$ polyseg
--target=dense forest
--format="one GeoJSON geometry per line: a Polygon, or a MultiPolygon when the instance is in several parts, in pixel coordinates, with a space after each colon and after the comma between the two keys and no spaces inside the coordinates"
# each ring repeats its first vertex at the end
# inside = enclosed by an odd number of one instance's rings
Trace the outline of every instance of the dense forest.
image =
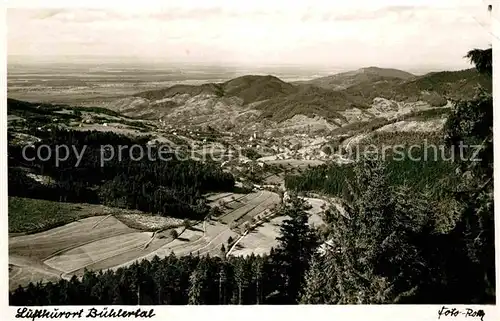
{"type": "MultiPolygon", "coordinates": [[[[419,168],[407,176],[408,183],[401,182],[395,173],[403,173],[391,162],[361,159],[355,166],[345,168],[323,167],[306,172],[305,183],[288,178],[296,190],[312,190],[341,196],[345,213],[332,206],[325,211],[326,228],[317,231],[308,225],[305,203],[295,196],[278,208],[277,214],[290,217],[281,225],[278,246],[267,256],[230,257],[225,258],[193,256],[157,258],[114,271],[98,272],[87,271],[81,280],[76,277],[56,283],[34,284],[10,292],[10,303],[14,305],[72,304],[360,304],[387,303],[420,304],[494,304],[496,295],[493,196],[493,100],[490,92],[480,91],[474,100],[455,102],[444,128],[444,141],[449,147],[472,142],[481,144],[480,162],[465,159],[432,167],[426,177],[446,178],[445,171],[453,175],[452,189],[440,190],[438,184],[431,188],[418,178],[419,168]],[[449,201],[444,207],[443,197],[449,201]]],[[[217,171],[195,171],[199,168],[208,170],[210,165],[178,164],[183,171],[174,174],[156,165],[109,164],[105,171],[93,166],[90,157],[86,174],[69,170],[67,174],[46,164],[28,164],[61,181],[72,181],[71,177],[80,177],[84,188],[99,186],[97,195],[109,196],[95,200],[110,202],[120,199],[128,206],[144,206],[139,191],[123,184],[143,183],[141,174],[152,180],[152,189],[159,185],[181,192],[186,198],[208,188],[208,182],[216,182],[221,189],[229,186],[232,178],[217,171]],[[141,175],[127,175],[136,173],[129,169],[140,170],[141,175]],[[161,175],[172,175],[167,182],[161,175]],[[99,184],[100,179],[107,181],[99,184]]],[[[491,49],[471,51],[468,56],[482,74],[491,76],[491,49]]],[[[45,138],[52,142],[68,141],[71,134],[61,133],[61,137],[45,138]]],[[[401,168],[413,168],[403,164],[401,168]]]]}
{"type": "Polygon", "coordinates": [[[9,196],[17,196],[69,202],[99,203],[111,206],[141,210],[146,212],[186,218],[201,218],[208,212],[208,206],[203,202],[202,194],[209,191],[229,191],[233,189],[234,179],[232,175],[223,171],[214,163],[204,163],[191,160],[180,161],[174,156],[172,151],[160,151],[154,146],[147,145],[149,137],[132,138],[114,133],[93,131],[87,132],[63,129],[55,129],[51,131],[39,130],[32,133],[42,141],[34,143],[34,148],[27,148],[23,157],[23,146],[8,144],[9,166],[9,196]],[[50,177],[50,183],[41,183],[26,173],[50,177]],[[59,148],[61,158],[66,158],[57,164],[55,158],[59,146],[68,146],[69,153],[59,148]],[[120,146],[129,147],[121,153],[118,152],[120,146]],[[82,153],[83,157],[78,157],[74,151],[82,153]],[[40,151],[38,156],[35,151],[40,151]]]}
{"type": "MultiPolygon", "coordinates": [[[[307,274],[303,303],[319,304],[388,303],[495,303],[495,269],[493,187],[493,104],[491,93],[481,89],[474,100],[457,102],[451,111],[444,129],[445,142],[449,147],[464,144],[481,144],[480,161],[457,159],[453,164],[453,175],[457,175],[454,189],[447,193],[448,207],[440,208],[443,203],[433,198],[433,191],[418,185],[395,184],[390,172],[391,162],[371,161],[362,161],[353,168],[351,179],[346,181],[343,200],[347,215],[340,215],[333,208],[327,212],[329,231],[324,232],[331,245],[324,254],[314,256],[307,274]]],[[[491,76],[491,49],[471,51],[468,56],[482,74],[491,76]]],[[[318,186],[328,193],[336,190],[315,182],[313,177],[312,187],[318,186]]]]}
{"type": "MultiPolygon", "coordinates": [[[[455,173],[455,164],[450,160],[444,160],[440,158],[423,161],[417,161],[415,159],[424,157],[425,151],[423,143],[420,149],[416,149],[412,154],[413,160],[409,158],[406,151],[401,160],[394,160],[390,154],[383,161],[381,155],[378,156],[381,162],[385,163],[387,179],[390,186],[403,185],[411,186],[416,190],[426,190],[437,197],[439,197],[454,190],[460,178],[455,173]]],[[[299,174],[285,176],[285,184],[286,188],[298,192],[306,192],[310,191],[340,197],[344,197],[348,188],[348,182],[352,180],[354,176],[354,165],[342,165],[335,163],[331,163],[310,168],[299,174]]],[[[433,148],[428,148],[428,155],[432,155],[433,148]]]]}

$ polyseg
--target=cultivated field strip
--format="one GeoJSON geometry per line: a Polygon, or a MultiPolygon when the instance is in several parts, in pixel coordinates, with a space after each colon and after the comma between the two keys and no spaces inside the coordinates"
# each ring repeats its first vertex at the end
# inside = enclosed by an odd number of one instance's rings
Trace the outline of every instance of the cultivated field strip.
{"type": "Polygon", "coordinates": [[[173,253],[177,256],[189,255],[191,253],[194,255],[198,254],[203,255],[208,253],[211,255],[219,255],[221,246],[223,243],[227,249],[227,240],[229,237],[236,238],[237,234],[224,225],[215,221],[213,221],[206,224],[206,231],[205,235],[197,229],[202,230],[202,223],[194,227],[198,230],[187,230],[177,239],[157,249],[146,255],[141,256],[119,265],[115,266],[111,269],[115,270],[120,267],[128,266],[138,260],[146,259],[150,260],[155,256],[162,258],[167,256],[173,253]]]}
{"type": "Polygon", "coordinates": [[[17,266],[15,265],[9,268],[9,290],[12,291],[16,289],[20,285],[26,285],[33,281],[33,283],[40,282],[56,282],[60,279],[60,275],[56,274],[49,273],[41,269],[37,269],[32,267],[26,266],[17,266]]]}
{"type": "Polygon", "coordinates": [[[66,273],[68,273],[90,265],[94,263],[120,254],[131,250],[137,247],[143,246],[151,237],[151,233],[147,232],[135,232],[122,235],[111,237],[93,242],[76,248],[57,256],[53,257],[43,262],[49,266],[55,268],[66,273]]]}
{"type": "Polygon", "coordinates": [[[108,269],[113,267],[122,265],[131,262],[140,261],[144,257],[158,249],[172,241],[169,239],[161,239],[154,237],[145,250],[143,244],[140,244],[125,251],[115,255],[111,255],[95,262],[87,266],[81,267],[77,270],[71,271],[68,275],[74,274],[79,275],[83,275],[85,269],[94,270],[96,271],[108,269]]]}
{"type": "Polygon", "coordinates": [[[236,224],[242,224],[246,222],[251,220],[252,218],[257,216],[269,209],[273,206],[279,203],[280,199],[278,194],[269,192],[268,196],[263,202],[259,204],[239,218],[235,219],[236,224]]]}
{"type": "Polygon", "coordinates": [[[36,260],[26,257],[13,254],[14,255],[9,255],[9,289],[13,290],[20,285],[28,285],[31,281],[35,283],[39,281],[45,282],[52,281],[56,281],[60,278],[61,272],[55,269],[51,268],[36,260]]]}
{"type": "Polygon", "coordinates": [[[228,224],[235,221],[254,208],[264,201],[269,197],[271,192],[263,191],[258,191],[260,192],[250,194],[242,199],[238,203],[234,203],[229,205],[230,211],[226,213],[219,217],[220,220],[225,223],[228,224]]]}
{"type": "Polygon", "coordinates": [[[113,217],[110,217],[100,222],[94,229],[93,226],[102,219],[102,216],[87,218],[58,227],[47,231],[34,234],[14,237],[9,239],[9,254],[13,254],[37,258],[43,260],[58,252],[71,249],[92,242],[123,234],[127,234],[135,231],[113,217]]]}
{"type": "Polygon", "coordinates": [[[258,193],[241,194],[237,193],[229,193],[229,195],[221,195],[221,197],[217,197],[216,200],[212,200],[210,203],[211,206],[218,206],[222,203],[225,203],[224,207],[226,207],[232,209],[237,208],[235,207],[241,206],[242,203],[247,202],[258,195],[258,193]]]}
{"type": "Polygon", "coordinates": [[[180,237],[156,249],[145,255],[144,254],[131,259],[121,264],[117,265],[112,268],[114,270],[120,267],[127,266],[138,260],[139,261],[146,259],[151,260],[155,256],[161,257],[165,257],[169,255],[173,250],[178,249],[184,247],[188,244],[192,245],[199,244],[203,244],[203,240],[201,240],[203,236],[203,223],[192,226],[196,229],[187,229],[178,236],[180,237]]]}
{"type": "MultiPolygon", "coordinates": [[[[206,231],[204,235],[197,231],[187,230],[177,239],[139,259],[152,259],[156,254],[160,257],[164,257],[174,253],[178,256],[187,255],[191,253],[203,255],[207,254],[214,255],[221,255],[220,249],[223,243],[227,250],[227,241],[229,237],[235,239],[239,236],[227,226],[216,221],[209,221],[206,225],[206,231]]],[[[221,197],[215,197],[211,199],[227,201],[228,212],[218,219],[226,223],[230,223],[237,219],[242,223],[261,213],[270,207],[279,202],[279,196],[274,193],[266,191],[259,191],[259,192],[242,195],[235,194],[225,195],[221,197]],[[239,195],[234,200],[232,199],[235,195],[239,195]]],[[[202,224],[197,224],[195,228],[203,230],[202,224]]],[[[120,265],[129,265],[134,261],[120,265]]]]}
{"type": "Polygon", "coordinates": [[[229,229],[228,227],[217,222],[211,222],[208,224],[206,224],[206,231],[205,235],[199,238],[192,242],[186,242],[181,240],[177,240],[171,243],[167,244],[164,248],[169,255],[171,251],[172,252],[179,256],[183,255],[187,255],[191,253],[195,254],[200,251],[208,248],[210,249],[217,245],[223,244],[223,242],[227,242],[227,238],[232,235],[233,239],[237,234],[229,229]]]}
{"type": "Polygon", "coordinates": [[[205,245],[197,249],[197,254],[204,255],[208,254],[212,256],[219,255],[221,254],[221,247],[223,243],[227,251],[228,247],[227,241],[229,237],[236,239],[238,235],[230,229],[225,229],[213,238],[205,245]]]}

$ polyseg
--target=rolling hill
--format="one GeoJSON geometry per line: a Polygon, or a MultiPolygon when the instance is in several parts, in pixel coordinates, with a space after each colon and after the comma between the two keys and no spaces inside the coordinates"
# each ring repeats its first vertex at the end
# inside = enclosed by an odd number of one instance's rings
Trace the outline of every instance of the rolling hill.
{"type": "Polygon", "coordinates": [[[315,127],[318,123],[324,129],[336,128],[361,121],[366,121],[377,117],[385,118],[434,107],[447,105],[450,100],[473,98],[479,86],[491,91],[492,82],[473,69],[437,72],[416,76],[400,70],[371,67],[354,71],[316,79],[307,82],[289,83],[271,75],[265,76],[249,75],[240,77],[221,83],[211,83],[200,85],[177,85],[159,90],[143,92],[111,102],[107,107],[126,115],[150,119],[161,119],[171,125],[208,125],[225,130],[235,130],[280,129],[285,121],[287,127],[294,126],[293,121],[299,117],[306,127],[315,127]],[[336,89],[326,88],[326,84],[337,86],[336,89]]]}
{"type": "Polygon", "coordinates": [[[474,69],[468,69],[459,71],[451,71],[435,72],[403,81],[397,80],[388,80],[369,83],[361,83],[350,87],[345,91],[352,96],[360,97],[366,102],[370,101],[377,97],[382,97],[388,99],[399,101],[415,101],[419,100],[427,102],[434,106],[445,105],[447,100],[455,100],[472,98],[477,91],[479,85],[489,91],[493,90],[491,80],[480,74],[474,69]]]}
{"type": "Polygon", "coordinates": [[[366,83],[375,83],[379,81],[392,80],[406,80],[417,77],[415,75],[401,70],[375,67],[369,67],[351,71],[345,72],[328,76],[313,79],[308,81],[298,82],[300,84],[308,84],[331,90],[343,90],[355,85],[366,83]]]}

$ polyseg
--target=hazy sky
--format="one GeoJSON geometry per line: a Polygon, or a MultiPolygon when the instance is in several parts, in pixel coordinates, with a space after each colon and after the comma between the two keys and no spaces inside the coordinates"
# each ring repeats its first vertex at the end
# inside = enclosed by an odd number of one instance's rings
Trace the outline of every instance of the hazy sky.
{"type": "Polygon", "coordinates": [[[11,8],[7,9],[8,55],[49,56],[94,55],[101,56],[133,56],[146,59],[155,58],[166,61],[204,62],[215,63],[231,62],[253,64],[319,64],[333,66],[385,66],[402,67],[441,66],[445,68],[470,68],[469,64],[463,59],[464,53],[475,47],[487,47],[492,43],[490,29],[490,16],[487,10],[487,2],[479,0],[461,1],[420,1],[348,1],[340,6],[338,1],[244,1],[168,1],[161,7],[144,4],[141,8],[125,6],[113,8],[11,8]]]}

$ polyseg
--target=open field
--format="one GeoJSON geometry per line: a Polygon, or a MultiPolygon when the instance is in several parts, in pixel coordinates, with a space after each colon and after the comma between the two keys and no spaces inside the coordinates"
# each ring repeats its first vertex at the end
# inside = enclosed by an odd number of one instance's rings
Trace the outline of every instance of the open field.
{"type": "MultiPolygon", "coordinates": [[[[111,213],[117,216],[111,215],[88,217],[45,231],[29,235],[11,236],[9,241],[10,287],[15,289],[19,284],[24,285],[32,281],[54,281],[61,277],[69,278],[73,275],[82,276],[85,269],[96,270],[112,269],[129,265],[138,260],[152,258],[156,255],[164,257],[174,253],[179,256],[193,254],[219,256],[226,254],[220,250],[222,246],[228,251],[230,247],[227,242],[230,237],[235,241],[239,236],[238,231],[231,228],[239,226],[255,217],[260,216],[280,201],[278,194],[267,191],[260,191],[247,194],[224,193],[207,195],[212,206],[224,202],[223,213],[219,218],[200,222],[186,230],[181,220],[134,213],[111,213]],[[170,232],[174,228],[179,235],[177,239],[173,239],[170,232]],[[159,231],[170,226],[171,230],[159,231]]],[[[261,244],[255,241],[257,253],[264,251],[271,235],[261,244]]],[[[247,251],[253,251],[250,243],[247,251]]]]}
{"type": "Polygon", "coordinates": [[[115,236],[130,233],[135,231],[113,217],[108,217],[103,220],[104,216],[87,218],[58,227],[44,232],[28,235],[13,237],[9,238],[9,254],[12,254],[44,260],[48,257],[57,253],[66,251],[83,245],[89,243],[115,236]]]}
{"type": "Polygon", "coordinates": [[[212,256],[222,255],[221,248],[223,244],[227,251],[228,246],[227,241],[229,237],[236,239],[239,235],[227,226],[215,221],[207,221],[207,222],[196,225],[191,229],[187,229],[180,234],[179,238],[176,239],[144,256],[138,257],[112,268],[114,269],[130,265],[137,260],[148,259],[152,259],[155,255],[161,258],[167,256],[173,253],[177,256],[189,255],[190,253],[195,254],[204,255],[208,254],[212,256]]]}
{"type": "Polygon", "coordinates": [[[32,281],[53,281],[58,279],[62,275],[63,271],[43,263],[46,260],[52,260],[65,253],[74,249],[96,242],[106,242],[107,239],[122,235],[126,235],[136,231],[128,227],[112,216],[97,216],[95,217],[85,218],[47,231],[29,235],[10,237],[9,242],[9,263],[11,267],[9,271],[10,288],[16,288],[19,284],[26,285],[32,281]]]}
{"type": "Polygon", "coordinates": [[[151,233],[147,232],[134,232],[126,234],[110,237],[92,242],[72,249],[61,254],[50,258],[44,261],[45,264],[66,273],[70,273],[79,269],[108,258],[113,257],[127,251],[144,245],[151,237],[151,233]]]}
{"type": "Polygon", "coordinates": [[[77,270],[76,269],[65,274],[62,276],[68,278],[72,275],[82,276],[85,269],[94,270],[96,271],[108,269],[128,262],[135,261],[172,241],[172,238],[165,238],[163,239],[154,238],[145,240],[148,242],[141,242],[144,240],[140,240],[130,246],[125,251],[117,250],[119,251],[114,251],[112,255],[109,255],[88,265],[81,267],[77,270]],[[143,246],[148,243],[147,247],[143,246]]]}
{"type": "Polygon", "coordinates": [[[275,238],[279,236],[279,227],[282,222],[287,218],[285,217],[276,217],[265,223],[261,226],[250,232],[242,238],[231,254],[237,256],[246,256],[252,253],[257,254],[255,255],[269,253],[271,247],[276,247],[278,243],[275,238]]]}
{"type": "MultiPolygon", "coordinates": [[[[224,256],[232,248],[227,239],[239,240],[230,255],[264,254],[277,245],[276,238],[279,233],[279,225],[286,217],[273,218],[270,222],[265,222],[249,233],[243,234],[246,224],[255,222],[269,214],[281,202],[279,194],[266,190],[258,190],[247,194],[239,193],[216,193],[205,195],[210,206],[218,206],[222,211],[220,215],[195,224],[188,229],[184,228],[183,220],[152,215],[139,212],[86,204],[69,204],[54,202],[47,202],[49,211],[43,209],[46,202],[37,200],[13,198],[13,216],[21,223],[23,213],[28,212],[39,218],[39,225],[48,221],[56,214],[58,227],[27,235],[11,235],[9,243],[9,274],[10,290],[15,289],[19,284],[24,286],[31,282],[41,282],[56,281],[60,278],[70,279],[73,275],[82,276],[85,270],[105,270],[128,266],[139,260],[151,259],[155,256],[165,257],[173,253],[178,256],[193,254],[197,255],[224,256]],[[175,240],[171,233],[175,228],[178,236],[175,240]]],[[[309,198],[308,202],[312,205],[310,224],[317,226],[322,223],[320,214],[324,200],[309,198]]]]}
{"type": "MultiPolygon", "coordinates": [[[[169,244],[163,248],[169,255],[171,251],[178,255],[187,255],[190,253],[203,255],[207,254],[214,255],[221,255],[220,248],[223,243],[227,249],[227,241],[229,237],[236,238],[238,235],[227,226],[215,221],[208,221],[205,225],[205,233],[201,233],[197,235],[193,235],[191,239],[195,238],[193,242],[187,242],[183,239],[187,238],[184,234],[178,239],[169,244]]],[[[201,223],[197,228],[203,228],[201,223]]]]}
{"type": "Polygon", "coordinates": [[[227,211],[218,218],[224,223],[227,224],[234,222],[238,225],[248,221],[279,203],[279,196],[275,193],[267,191],[261,191],[249,194],[241,199],[233,201],[227,205],[227,211]]]}
{"type": "MultiPolygon", "coordinates": [[[[237,256],[246,256],[252,253],[257,254],[262,254],[269,253],[271,247],[275,247],[279,244],[276,239],[279,235],[280,225],[288,217],[283,216],[279,217],[276,217],[258,227],[254,230],[250,232],[241,239],[231,254],[237,256]]],[[[303,198],[313,207],[307,211],[310,215],[308,221],[309,225],[318,227],[324,223],[320,215],[323,209],[321,209],[322,205],[326,203],[324,200],[317,198],[303,198]]]]}
{"type": "Polygon", "coordinates": [[[318,226],[324,224],[324,222],[321,217],[321,213],[328,207],[328,202],[323,199],[318,198],[304,197],[302,198],[312,207],[307,211],[310,215],[308,223],[314,226],[318,226]]]}
{"type": "Polygon", "coordinates": [[[152,237],[153,232],[143,232],[130,228],[112,216],[100,217],[83,219],[48,231],[30,235],[11,237],[9,244],[10,281],[13,288],[21,284],[25,285],[31,281],[43,280],[47,281],[56,279],[60,276],[70,278],[73,274],[82,275],[85,268],[96,270],[109,268],[145,255],[172,241],[171,237],[152,237]]]}

